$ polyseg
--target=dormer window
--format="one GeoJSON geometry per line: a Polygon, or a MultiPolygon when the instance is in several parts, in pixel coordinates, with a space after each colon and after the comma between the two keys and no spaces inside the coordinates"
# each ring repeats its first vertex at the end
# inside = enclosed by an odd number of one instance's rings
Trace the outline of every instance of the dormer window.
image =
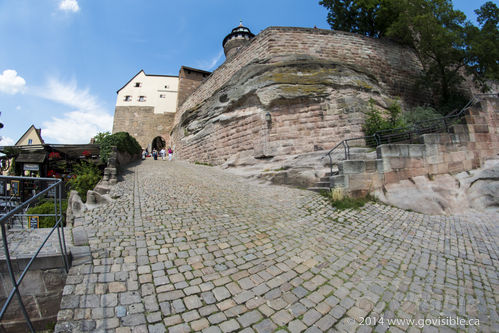
{"type": "Polygon", "coordinates": [[[135,85],[135,87],[141,87],[142,83],[141,85],[141,82],[136,82],[135,85]]]}
{"type": "Polygon", "coordinates": [[[138,101],[141,102],[145,102],[146,101],[146,97],[144,96],[139,96],[138,101]]]}
{"type": "Polygon", "coordinates": [[[125,95],[124,101],[128,102],[131,101],[132,101],[132,96],[128,95],[126,97],[125,95]]]}

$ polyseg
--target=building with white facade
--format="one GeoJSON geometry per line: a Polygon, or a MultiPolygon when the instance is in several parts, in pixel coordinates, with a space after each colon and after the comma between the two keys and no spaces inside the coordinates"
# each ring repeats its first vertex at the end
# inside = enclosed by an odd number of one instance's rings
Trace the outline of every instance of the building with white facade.
{"type": "Polygon", "coordinates": [[[138,107],[149,106],[154,107],[154,113],[173,113],[176,111],[179,79],[178,76],[162,75],[155,75],[147,74],[142,70],[137,74],[120,89],[117,92],[117,97],[116,106],[140,106],[138,107]]]}

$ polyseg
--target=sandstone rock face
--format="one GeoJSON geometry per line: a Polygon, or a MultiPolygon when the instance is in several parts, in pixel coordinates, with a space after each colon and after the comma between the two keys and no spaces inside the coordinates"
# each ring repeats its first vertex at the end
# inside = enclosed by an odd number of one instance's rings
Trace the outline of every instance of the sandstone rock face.
{"type": "Polygon", "coordinates": [[[210,97],[195,107],[183,113],[172,131],[178,157],[192,162],[197,161],[220,165],[234,159],[237,154],[267,161],[280,156],[293,156],[328,149],[346,137],[362,136],[362,126],[366,107],[369,99],[373,99],[379,106],[384,107],[388,104],[390,99],[383,91],[375,77],[357,67],[308,56],[295,56],[276,57],[254,61],[241,69],[223,86],[210,97]],[[265,118],[271,116],[270,122],[265,118]]]}
{"type": "Polygon", "coordinates": [[[289,185],[301,188],[306,188],[315,186],[317,179],[321,177],[329,170],[327,164],[328,160],[324,158],[326,151],[318,151],[299,155],[277,156],[267,160],[257,159],[246,152],[237,153],[233,156],[225,163],[221,167],[232,173],[238,174],[263,183],[269,183],[281,185],[289,185]]]}
{"type": "Polygon", "coordinates": [[[409,209],[426,214],[460,214],[474,209],[482,211],[488,211],[494,213],[499,213],[499,159],[486,161],[483,168],[461,173],[454,175],[437,175],[431,180],[424,176],[419,176],[392,184],[386,185],[384,191],[378,191],[374,194],[383,202],[405,209],[409,209]]]}

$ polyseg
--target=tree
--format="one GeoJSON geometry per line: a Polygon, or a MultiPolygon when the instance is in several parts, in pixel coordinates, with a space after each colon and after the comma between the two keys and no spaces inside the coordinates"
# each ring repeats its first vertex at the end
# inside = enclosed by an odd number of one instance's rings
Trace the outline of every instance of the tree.
{"type": "Polygon", "coordinates": [[[499,16],[499,8],[493,2],[487,2],[475,11],[480,28],[472,25],[469,22],[466,27],[467,37],[467,46],[468,62],[470,71],[473,75],[476,82],[487,90],[486,80],[499,80],[499,67],[498,63],[499,55],[499,32],[498,28],[499,16]]]}
{"type": "Polygon", "coordinates": [[[108,131],[104,132],[100,132],[93,138],[96,145],[97,144],[101,144],[105,138],[111,135],[112,134],[108,131]]]}
{"type": "Polygon", "coordinates": [[[497,7],[491,2],[487,3],[477,12],[482,29],[471,29],[472,25],[466,21],[466,16],[460,11],[453,9],[451,0],[321,0],[320,4],[329,9],[328,22],[332,29],[354,32],[373,37],[387,37],[414,48],[423,68],[422,83],[432,90],[435,102],[444,114],[448,109],[441,107],[456,101],[462,103],[463,94],[459,92],[459,86],[463,78],[463,67],[472,67],[480,77],[497,78],[498,41],[497,30],[498,14],[497,7]]]}
{"type": "MultiPolygon", "coordinates": [[[[441,106],[453,107],[452,102],[457,100],[462,104],[458,87],[463,78],[461,72],[466,63],[465,42],[465,31],[464,27],[466,18],[463,12],[453,9],[451,1],[447,0],[403,0],[397,2],[400,9],[399,17],[388,28],[387,35],[399,41],[412,47],[415,51],[423,67],[423,74],[422,78],[424,85],[431,88],[436,103],[441,106]]],[[[441,112],[446,113],[446,108],[441,112]]]]}
{"type": "Polygon", "coordinates": [[[394,5],[394,1],[390,0],[323,0],[318,3],[329,10],[327,20],[332,29],[357,33],[372,37],[380,37],[384,36],[392,19],[397,17],[398,13],[398,8],[394,5]]]}

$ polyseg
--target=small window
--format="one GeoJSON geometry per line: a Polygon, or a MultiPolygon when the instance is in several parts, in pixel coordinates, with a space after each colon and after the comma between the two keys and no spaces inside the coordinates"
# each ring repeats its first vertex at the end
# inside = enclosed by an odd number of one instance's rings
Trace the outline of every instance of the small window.
{"type": "Polygon", "coordinates": [[[139,96],[138,101],[141,102],[145,102],[146,100],[145,96],[139,96]]]}
{"type": "Polygon", "coordinates": [[[165,94],[160,94],[159,98],[160,97],[161,98],[165,98],[166,97],[165,94]]]}
{"type": "Polygon", "coordinates": [[[169,88],[169,85],[165,85],[164,88],[167,89],[169,88]]]}
{"type": "Polygon", "coordinates": [[[141,87],[141,82],[136,82],[135,85],[135,87],[141,87]]]}
{"type": "Polygon", "coordinates": [[[125,95],[124,101],[128,101],[126,102],[131,101],[132,101],[132,96],[128,95],[126,97],[125,95]]]}
{"type": "Polygon", "coordinates": [[[28,145],[32,145],[32,139],[28,139],[28,145]]]}

